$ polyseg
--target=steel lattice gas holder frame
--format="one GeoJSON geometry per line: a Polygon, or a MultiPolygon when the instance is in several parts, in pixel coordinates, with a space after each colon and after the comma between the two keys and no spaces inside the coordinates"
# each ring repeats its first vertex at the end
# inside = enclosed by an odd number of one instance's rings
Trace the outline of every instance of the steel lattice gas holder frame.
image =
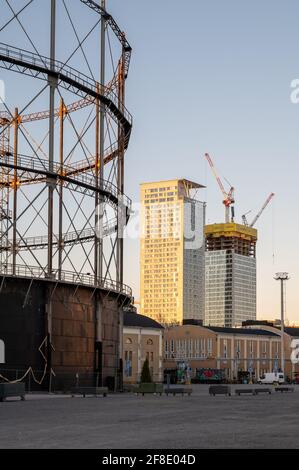
{"type": "MultiPolygon", "coordinates": [[[[48,352],[55,349],[53,342],[53,307],[60,289],[73,289],[72,299],[76,298],[78,306],[84,304],[94,309],[95,342],[102,343],[103,303],[107,296],[117,300],[118,307],[131,302],[131,289],[123,283],[123,261],[124,255],[123,234],[130,215],[131,201],[124,193],[124,157],[129,143],[133,119],[125,106],[125,84],[128,74],[132,50],[124,34],[113,18],[106,10],[104,0],[99,4],[91,0],[49,0],[45,3],[38,0],[25,1],[16,8],[12,0],[7,3],[7,14],[0,29],[0,65],[5,81],[22,90],[23,101],[21,106],[16,103],[4,102],[0,116],[0,294],[4,294],[7,282],[12,289],[12,280],[26,282],[25,307],[34,286],[46,285],[45,311],[48,352]],[[46,24],[35,27],[49,32],[48,40],[37,41],[32,18],[39,18],[46,24]],[[89,301],[80,299],[80,289],[90,291],[89,301]],[[8,44],[12,31],[21,31],[13,37],[14,44],[8,44]],[[43,5],[42,15],[37,11],[43,5]],[[26,50],[22,39],[26,39],[26,50]]],[[[60,302],[68,303],[69,291],[60,296],[60,302]]],[[[114,353],[119,359],[120,351],[114,353]]]]}

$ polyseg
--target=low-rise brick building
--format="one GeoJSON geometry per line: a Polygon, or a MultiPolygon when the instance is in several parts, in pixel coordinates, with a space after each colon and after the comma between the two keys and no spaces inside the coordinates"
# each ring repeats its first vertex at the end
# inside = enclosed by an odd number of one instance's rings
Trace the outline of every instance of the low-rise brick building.
{"type": "MultiPolygon", "coordinates": [[[[260,325],[253,325],[241,328],[207,327],[196,325],[173,326],[164,331],[164,369],[173,370],[180,367],[180,364],[184,364],[192,378],[196,375],[196,369],[219,369],[223,370],[227,379],[231,380],[238,379],[241,373],[247,372],[256,378],[267,372],[278,371],[281,367],[281,345],[280,330],[274,326],[260,325]]],[[[288,377],[293,379],[298,367],[291,363],[291,342],[297,333],[299,338],[299,329],[285,328],[285,373],[288,377]]]]}

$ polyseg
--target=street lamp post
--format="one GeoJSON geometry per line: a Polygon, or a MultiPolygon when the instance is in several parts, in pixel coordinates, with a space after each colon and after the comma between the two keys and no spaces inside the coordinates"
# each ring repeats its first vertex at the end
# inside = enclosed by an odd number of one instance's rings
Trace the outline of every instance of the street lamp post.
{"type": "Polygon", "coordinates": [[[276,274],[274,278],[275,280],[280,281],[281,287],[281,369],[284,375],[285,371],[285,361],[284,340],[284,282],[288,280],[289,280],[289,274],[285,272],[280,272],[276,274]]]}

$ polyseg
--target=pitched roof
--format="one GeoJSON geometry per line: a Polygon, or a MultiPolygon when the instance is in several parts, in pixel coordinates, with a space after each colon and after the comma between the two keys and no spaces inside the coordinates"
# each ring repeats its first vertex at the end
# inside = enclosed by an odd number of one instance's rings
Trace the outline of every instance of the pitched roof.
{"type": "Polygon", "coordinates": [[[205,327],[217,333],[227,333],[239,335],[251,335],[270,336],[279,336],[278,334],[265,330],[260,329],[244,328],[237,328],[221,327],[207,326],[205,327]]]}
{"type": "Polygon", "coordinates": [[[291,336],[295,337],[299,337],[299,327],[285,327],[284,329],[286,333],[290,335],[291,336]]]}
{"type": "Polygon", "coordinates": [[[160,324],[154,320],[150,318],[131,311],[124,311],[124,326],[137,327],[141,328],[164,329],[164,327],[160,324]]]}

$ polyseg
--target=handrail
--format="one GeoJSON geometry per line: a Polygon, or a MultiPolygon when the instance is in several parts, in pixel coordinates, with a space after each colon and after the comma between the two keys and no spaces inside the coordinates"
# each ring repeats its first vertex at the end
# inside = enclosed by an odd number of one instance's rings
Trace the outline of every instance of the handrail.
{"type": "MultiPolygon", "coordinates": [[[[18,250],[33,249],[41,249],[48,246],[48,235],[39,235],[41,236],[36,236],[21,238],[23,239],[18,238],[16,242],[17,248],[18,250]]],[[[81,242],[90,240],[95,237],[95,229],[90,228],[79,231],[68,232],[62,235],[62,244],[70,244],[74,242],[81,242]]],[[[116,231],[117,225],[117,220],[116,218],[109,221],[104,225],[103,230],[103,237],[109,236],[112,232],[116,231]]],[[[59,244],[59,237],[56,233],[53,236],[53,244],[54,246],[59,244]]],[[[6,248],[5,246],[5,250],[10,249],[12,245],[12,240],[9,240],[6,248]]],[[[0,248],[1,251],[1,245],[0,248]]]]}
{"type": "Polygon", "coordinates": [[[99,288],[132,297],[132,289],[126,285],[113,280],[101,278],[97,278],[93,275],[76,273],[75,272],[54,270],[50,276],[48,276],[46,270],[41,268],[22,265],[16,265],[14,268],[12,264],[0,264],[0,275],[5,276],[13,276],[33,279],[32,278],[55,282],[64,282],[79,285],[88,286],[96,288],[99,288]]]}
{"type": "MultiPolygon", "coordinates": [[[[2,56],[20,63],[30,65],[42,72],[51,75],[64,76],[76,83],[82,85],[93,92],[94,94],[98,94],[98,82],[81,72],[58,60],[53,61],[47,57],[3,43],[0,43],[0,58],[2,56]]],[[[133,121],[132,116],[123,103],[121,103],[121,111],[119,108],[119,97],[110,89],[104,85],[100,85],[100,89],[105,97],[109,99],[114,105],[124,116],[131,126],[133,121]]]]}
{"type": "MultiPolygon", "coordinates": [[[[24,171],[30,172],[30,171],[50,177],[59,177],[63,180],[88,186],[94,187],[94,178],[88,175],[82,173],[78,173],[72,166],[68,165],[61,167],[61,163],[53,162],[53,171],[48,171],[48,161],[41,159],[19,154],[17,158],[17,166],[15,164],[13,155],[7,155],[0,159],[0,166],[8,166],[12,168],[20,168],[24,171]],[[71,181],[68,177],[69,173],[72,176],[71,181]]],[[[119,191],[116,185],[106,180],[99,180],[99,189],[100,189],[113,197],[114,199],[118,199],[120,195],[119,191]]],[[[123,204],[129,208],[131,205],[131,201],[125,194],[121,194],[123,204]]],[[[0,184],[4,184],[0,180],[0,184]]]]}

